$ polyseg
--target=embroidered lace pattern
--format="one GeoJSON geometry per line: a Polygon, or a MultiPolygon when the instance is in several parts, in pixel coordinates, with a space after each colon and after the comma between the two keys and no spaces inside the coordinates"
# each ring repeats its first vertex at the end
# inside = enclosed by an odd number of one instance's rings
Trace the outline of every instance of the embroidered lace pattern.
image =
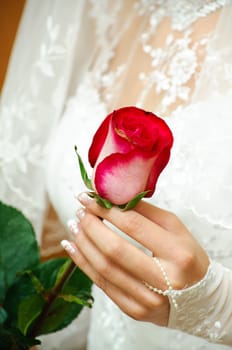
{"type": "Polygon", "coordinates": [[[166,1],[153,1],[146,0],[135,2],[129,12],[124,3],[119,1],[113,5],[109,1],[104,1],[105,7],[91,0],[92,16],[96,22],[97,32],[96,40],[97,44],[97,56],[94,56],[94,62],[91,68],[91,83],[97,87],[102,99],[110,110],[120,103],[120,91],[132,78],[134,83],[138,80],[139,90],[133,97],[139,107],[145,105],[151,93],[154,98],[150,106],[163,115],[169,115],[177,106],[185,104],[189,100],[202,65],[209,37],[211,32],[206,32],[196,39],[193,34],[195,21],[200,19],[212,13],[224,5],[227,1],[179,1],[174,3],[170,0],[166,1]],[[127,46],[124,51],[123,57],[118,57],[117,46],[131,28],[135,29],[136,41],[127,41],[127,46]],[[165,26],[169,33],[162,38],[162,43],[159,43],[156,32],[161,25],[165,26]],[[134,69],[134,61],[138,54],[141,60],[146,60],[146,66],[134,69]],[[123,17],[123,10],[129,15],[123,17]],[[138,27],[134,28],[139,18],[138,27]]]}

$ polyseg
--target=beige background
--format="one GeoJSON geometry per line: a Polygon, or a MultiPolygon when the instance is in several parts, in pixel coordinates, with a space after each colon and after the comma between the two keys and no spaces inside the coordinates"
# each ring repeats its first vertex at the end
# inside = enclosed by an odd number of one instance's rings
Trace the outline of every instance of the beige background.
{"type": "Polygon", "coordinates": [[[9,58],[17,30],[18,25],[22,12],[25,0],[0,0],[0,91],[2,90],[9,58]]]}

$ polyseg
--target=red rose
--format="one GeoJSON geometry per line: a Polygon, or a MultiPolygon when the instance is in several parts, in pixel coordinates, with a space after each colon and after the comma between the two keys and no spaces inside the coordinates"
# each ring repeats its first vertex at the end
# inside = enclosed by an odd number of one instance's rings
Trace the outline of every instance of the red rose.
{"type": "Polygon", "coordinates": [[[98,195],[117,205],[121,205],[128,202],[141,192],[148,191],[145,197],[150,197],[154,192],[158,178],[160,174],[168,162],[173,141],[173,137],[171,132],[164,120],[151,113],[135,107],[125,107],[117,110],[108,115],[101,125],[94,136],[89,152],[89,162],[94,169],[93,172],[92,184],[98,195]]]}

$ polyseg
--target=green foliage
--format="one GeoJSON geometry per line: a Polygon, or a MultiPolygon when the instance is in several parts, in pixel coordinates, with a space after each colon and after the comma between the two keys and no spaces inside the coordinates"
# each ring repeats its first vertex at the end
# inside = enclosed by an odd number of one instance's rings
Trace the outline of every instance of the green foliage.
{"type": "Polygon", "coordinates": [[[17,272],[22,271],[30,267],[31,269],[39,263],[39,251],[32,226],[28,220],[17,210],[0,202],[0,287],[0,304],[4,299],[7,289],[17,280],[17,272]]]}
{"type": "Polygon", "coordinates": [[[38,294],[35,294],[31,296],[22,301],[19,305],[18,312],[18,320],[17,325],[19,330],[25,335],[27,335],[29,328],[37,318],[40,314],[41,310],[44,306],[45,305],[45,301],[42,296],[38,294]]]}
{"type": "Polygon", "coordinates": [[[91,307],[93,301],[90,294],[92,282],[89,279],[81,270],[79,270],[69,258],[62,258],[52,259],[46,262],[40,263],[39,250],[33,229],[29,221],[17,210],[0,202],[0,338],[1,350],[28,349],[33,345],[39,343],[36,339],[37,336],[49,333],[54,332],[67,326],[80,312],[83,306],[91,307]]]}
{"type": "Polygon", "coordinates": [[[84,183],[88,189],[93,190],[92,184],[90,178],[89,178],[83,162],[82,159],[77,150],[77,146],[75,146],[75,151],[78,158],[78,160],[80,171],[82,178],[82,179],[84,183]]]}
{"type": "Polygon", "coordinates": [[[6,310],[2,307],[0,307],[0,326],[5,322],[7,318],[7,314],[6,310]]]}
{"type": "Polygon", "coordinates": [[[24,350],[31,349],[29,348],[34,345],[41,344],[39,340],[28,338],[30,337],[26,337],[16,328],[4,328],[0,327],[0,340],[1,350],[24,350]]]}

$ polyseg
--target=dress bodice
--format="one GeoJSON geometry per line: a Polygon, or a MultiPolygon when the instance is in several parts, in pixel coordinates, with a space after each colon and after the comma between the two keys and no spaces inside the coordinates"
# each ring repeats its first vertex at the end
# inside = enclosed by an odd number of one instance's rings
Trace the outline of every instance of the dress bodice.
{"type": "MultiPolygon", "coordinates": [[[[114,108],[120,107],[125,99],[120,95],[125,95],[133,104],[145,108],[153,102],[152,111],[165,119],[173,131],[175,140],[170,163],[160,178],[155,196],[150,200],[169,209],[191,222],[198,218],[199,225],[208,223],[211,238],[202,237],[202,243],[217,240],[217,229],[224,231],[232,229],[232,217],[229,204],[231,194],[230,175],[231,167],[230,160],[230,116],[227,112],[229,107],[226,99],[216,89],[203,98],[196,98],[197,83],[203,70],[216,61],[215,55],[211,57],[209,51],[206,61],[204,59],[215,29],[219,18],[217,11],[225,2],[221,1],[208,1],[207,5],[200,2],[190,2],[183,0],[174,5],[172,1],[143,1],[133,2],[129,10],[121,0],[115,4],[110,1],[103,1],[102,4],[90,1],[90,18],[94,19],[96,36],[89,60],[82,73],[72,97],[68,100],[65,111],[51,139],[49,156],[47,164],[47,183],[51,199],[64,224],[74,214],[77,204],[72,195],[84,189],[80,176],[73,148],[76,144],[86,165],[88,164],[87,155],[91,140],[102,119],[114,108]],[[125,59],[132,49],[130,39],[128,45],[130,49],[120,52],[121,38],[123,34],[127,35],[128,27],[143,23],[137,34],[138,43],[130,59],[125,59]],[[202,23],[209,26],[199,36],[194,27],[196,20],[203,20],[207,15],[211,16],[212,23],[202,23]],[[133,84],[141,81],[145,88],[140,87],[138,95],[132,88],[128,88],[128,81],[133,84]],[[117,36],[116,34],[124,10],[130,13],[117,36]],[[163,26],[161,33],[167,28],[162,42],[158,42],[155,33],[159,29],[159,25],[163,26]],[[61,158],[63,162],[61,171],[55,172],[61,158]],[[180,90],[186,90],[186,94],[177,95],[180,90]],[[136,52],[141,60],[136,61],[136,52]],[[146,100],[144,89],[149,96],[146,100]],[[168,15],[170,23],[165,23],[168,15]],[[65,204],[62,199],[65,193],[65,204]],[[71,206],[65,205],[67,200],[71,206]],[[149,74],[144,71],[149,68],[149,74]],[[173,97],[169,96],[172,90],[173,97]]],[[[224,74],[226,80],[230,80],[229,67],[225,67],[228,73],[219,71],[218,74],[224,74]]],[[[219,252],[212,252],[213,257],[220,257],[221,244],[216,244],[219,252]]],[[[216,78],[211,77],[212,85],[216,78]]],[[[193,231],[202,231],[193,227],[193,231]]],[[[230,248],[225,244],[226,252],[230,248]]],[[[225,254],[231,256],[231,251],[225,254]]]]}

